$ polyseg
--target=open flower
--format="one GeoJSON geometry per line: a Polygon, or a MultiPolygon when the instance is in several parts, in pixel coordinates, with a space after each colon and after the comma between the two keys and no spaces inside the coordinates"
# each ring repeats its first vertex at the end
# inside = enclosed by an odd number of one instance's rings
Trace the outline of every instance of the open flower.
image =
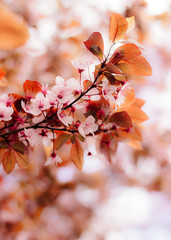
{"type": "Polygon", "coordinates": [[[93,116],[91,115],[89,116],[88,116],[85,122],[80,124],[80,126],[78,128],[79,133],[85,138],[89,133],[94,134],[94,131],[95,133],[98,129],[98,126],[95,122],[95,120],[93,116]]]}
{"type": "Polygon", "coordinates": [[[52,153],[50,157],[46,160],[45,165],[45,166],[52,165],[57,165],[61,163],[62,163],[62,159],[54,152],[55,153],[52,153]]]}
{"type": "Polygon", "coordinates": [[[13,113],[13,108],[11,107],[7,107],[5,103],[4,102],[0,102],[0,121],[8,121],[12,119],[12,117],[11,117],[13,113]]]}
{"type": "Polygon", "coordinates": [[[60,109],[57,114],[59,119],[65,126],[69,126],[71,123],[72,125],[73,119],[71,116],[67,116],[64,111],[63,111],[60,109]]]}
{"type": "Polygon", "coordinates": [[[102,91],[103,97],[107,100],[112,101],[110,102],[115,102],[115,98],[114,98],[113,94],[116,90],[116,87],[112,85],[108,85],[108,80],[106,79],[104,79],[102,85],[102,91]]]}

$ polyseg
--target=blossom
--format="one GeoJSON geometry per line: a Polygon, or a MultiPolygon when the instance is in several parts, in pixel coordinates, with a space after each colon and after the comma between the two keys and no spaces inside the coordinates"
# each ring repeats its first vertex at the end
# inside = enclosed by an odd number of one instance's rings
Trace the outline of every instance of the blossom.
{"type": "Polygon", "coordinates": [[[0,98],[0,102],[6,103],[4,104],[8,107],[11,107],[12,105],[13,100],[14,100],[12,96],[8,96],[8,95],[9,94],[5,93],[1,95],[0,98]]]}
{"type": "Polygon", "coordinates": [[[94,134],[94,131],[95,133],[98,129],[98,126],[95,122],[95,118],[91,115],[89,116],[88,116],[85,122],[80,124],[80,126],[78,128],[79,133],[85,138],[89,133],[94,134]]]}
{"type": "Polygon", "coordinates": [[[60,110],[59,110],[57,114],[59,119],[65,126],[69,126],[71,123],[72,125],[73,119],[71,116],[67,116],[64,111],[60,110]]]}
{"type": "Polygon", "coordinates": [[[37,134],[36,133],[34,129],[28,128],[30,129],[24,129],[24,131],[20,131],[18,134],[19,138],[20,138],[20,142],[21,140],[27,147],[28,145],[28,141],[31,147],[32,145],[32,147],[36,145],[38,142],[37,134]]]}
{"type": "Polygon", "coordinates": [[[51,165],[55,166],[53,165],[57,165],[61,163],[62,163],[62,159],[54,152],[55,153],[52,153],[50,157],[46,160],[45,165],[46,166],[51,165]]]}
{"type": "Polygon", "coordinates": [[[39,93],[37,94],[35,99],[31,99],[29,103],[28,102],[26,103],[23,101],[21,101],[21,105],[25,112],[32,114],[37,116],[38,115],[42,113],[42,111],[47,109],[51,106],[50,105],[48,97],[45,97],[43,93],[39,93]]]}
{"type": "Polygon", "coordinates": [[[106,79],[104,79],[102,85],[102,91],[103,97],[107,100],[112,101],[110,102],[115,102],[115,98],[114,98],[113,94],[116,90],[116,87],[112,85],[108,85],[108,80],[106,79]]]}
{"type": "Polygon", "coordinates": [[[116,101],[116,105],[119,106],[124,103],[125,103],[125,102],[127,95],[131,89],[131,88],[128,82],[122,86],[117,96],[116,101]]]}
{"type": "Polygon", "coordinates": [[[12,107],[7,107],[5,103],[4,102],[0,102],[0,121],[8,121],[12,119],[12,117],[11,117],[13,113],[13,111],[14,111],[12,107]]]}
{"type": "Polygon", "coordinates": [[[71,101],[72,101],[73,97],[73,86],[71,86],[71,83],[67,84],[67,80],[65,83],[65,81],[62,77],[58,76],[55,81],[56,81],[56,85],[52,88],[52,94],[58,102],[63,104],[68,102],[71,101]]]}
{"type": "Polygon", "coordinates": [[[37,133],[39,142],[42,142],[44,146],[50,146],[51,144],[51,140],[56,138],[56,134],[53,134],[51,130],[50,132],[48,129],[37,129],[36,132],[37,133]]]}
{"type": "Polygon", "coordinates": [[[89,67],[89,65],[93,63],[92,58],[92,57],[85,55],[84,58],[77,58],[71,61],[72,65],[80,72],[84,71],[85,68],[89,67]]]}

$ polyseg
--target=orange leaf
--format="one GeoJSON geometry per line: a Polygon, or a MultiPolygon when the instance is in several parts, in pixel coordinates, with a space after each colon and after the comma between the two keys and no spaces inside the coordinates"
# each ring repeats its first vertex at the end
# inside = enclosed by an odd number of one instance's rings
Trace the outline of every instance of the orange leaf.
{"type": "Polygon", "coordinates": [[[103,59],[103,55],[104,45],[102,36],[99,32],[95,32],[90,35],[90,36],[84,43],[86,47],[91,53],[100,58],[103,59]]]}
{"type": "Polygon", "coordinates": [[[28,156],[26,154],[22,154],[18,152],[14,151],[13,154],[14,152],[14,156],[15,160],[20,167],[23,168],[27,168],[29,163],[28,156]]]}
{"type": "Polygon", "coordinates": [[[1,79],[5,76],[6,72],[2,69],[0,67],[0,79],[1,79]]]}
{"type": "Polygon", "coordinates": [[[152,70],[150,65],[145,58],[139,55],[126,61],[126,60],[117,64],[117,67],[124,73],[128,74],[132,74],[144,76],[150,76],[152,74],[152,70]]]}
{"type": "Polygon", "coordinates": [[[145,105],[145,100],[137,98],[136,98],[133,104],[135,106],[140,108],[143,107],[144,103],[145,105]]]}
{"type": "Polygon", "coordinates": [[[149,119],[147,115],[138,107],[133,105],[132,105],[126,110],[129,115],[131,118],[133,123],[140,123],[145,121],[149,119]]]}
{"type": "Polygon", "coordinates": [[[132,122],[130,117],[127,112],[123,111],[121,112],[117,112],[112,115],[109,120],[109,122],[111,122],[117,125],[118,126],[125,128],[129,128],[132,127],[132,122]]]}
{"type": "Polygon", "coordinates": [[[60,135],[55,139],[54,148],[56,150],[60,149],[71,137],[71,134],[68,134],[64,133],[60,135]]]}
{"type": "Polygon", "coordinates": [[[71,150],[70,157],[72,161],[76,166],[79,170],[82,170],[83,164],[84,163],[83,158],[83,150],[78,140],[75,137],[75,142],[76,143],[72,144],[71,150]]]}
{"type": "Polygon", "coordinates": [[[124,55],[123,56],[122,60],[126,61],[135,57],[141,54],[141,52],[139,48],[134,44],[130,43],[123,45],[117,48],[114,53],[114,56],[120,54],[124,55]]]}
{"type": "Polygon", "coordinates": [[[134,128],[130,128],[127,132],[127,130],[119,129],[118,132],[118,139],[120,140],[124,139],[128,139],[134,141],[142,141],[142,137],[140,132],[139,131],[136,127],[132,127],[134,128]]]}
{"type": "Polygon", "coordinates": [[[137,150],[142,150],[142,146],[140,142],[138,141],[129,141],[127,144],[131,147],[137,150]]]}
{"type": "Polygon", "coordinates": [[[6,173],[8,174],[14,169],[15,165],[15,159],[13,150],[9,149],[9,150],[5,152],[3,157],[2,160],[3,167],[6,173]]]}
{"type": "Polygon", "coordinates": [[[0,4],[0,49],[7,50],[9,50],[18,47],[22,45],[28,40],[29,36],[29,34],[27,26],[25,22],[17,15],[13,13],[9,10],[1,3],[0,4]]]}
{"type": "Polygon", "coordinates": [[[0,149],[0,162],[1,164],[5,151],[6,153],[7,149],[0,149]]]}
{"type": "Polygon", "coordinates": [[[112,42],[122,39],[126,33],[127,32],[128,24],[127,20],[121,15],[120,14],[112,13],[110,20],[109,29],[109,35],[110,39],[112,42]]]}
{"type": "Polygon", "coordinates": [[[35,97],[38,92],[41,92],[41,84],[36,81],[26,80],[23,85],[24,91],[27,98],[31,98],[35,97]]]}
{"type": "Polygon", "coordinates": [[[127,108],[129,106],[134,103],[135,99],[135,94],[134,89],[130,88],[131,87],[126,87],[126,88],[122,90],[122,94],[124,97],[124,102],[120,104],[118,110],[120,111],[119,109],[127,108]]]}

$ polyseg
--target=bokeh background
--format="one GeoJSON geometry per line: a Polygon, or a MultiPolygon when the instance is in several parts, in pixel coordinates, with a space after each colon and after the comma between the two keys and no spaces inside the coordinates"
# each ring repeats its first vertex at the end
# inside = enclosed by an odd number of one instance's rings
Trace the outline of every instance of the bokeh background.
{"type": "MultiPolygon", "coordinates": [[[[70,62],[76,57],[84,55],[83,43],[92,32],[100,31],[105,39],[107,51],[108,45],[108,25],[111,12],[118,12],[126,17],[135,16],[136,27],[130,33],[129,38],[139,41],[144,47],[143,54],[151,64],[153,71],[153,76],[146,78],[138,78],[131,80],[137,96],[147,101],[143,109],[148,114],[149,120],[143,124],[141,132],[143,136],[142,150],[134,149],[124,143],[120,143],[116,154],[113,158],[112,164],[108,164],[102,155],[96,155],[93,139],[88,141],[85,153],[85,163],[82,172],[78,171],[73,164],[69,163],[61,167],[44,167],[44,162],[46,158],[46,152],[41,145],[30,153],[30,163],[29,168],[25,170],[17,168],[8,176],[0,166],[0,239],[13,240],[133,240],[171,240],[171,234],[171,43],[171,2],[167,0],[158,1],[152,0],[145,1],[139,0],[132,1],[120,0],[42,0],[1,0],[9,9],[22,17],[28,25],[31,37],[25,45],[16,49],[0,51],[0,65],[8,74],[0,82],[0,93],[11,92],[23,93],[22,84],[27,79],[34,80],[52,85],[56,76],[60,75],[66,79],[72,77],[78,78],[77,72],[70,62]],[[92,156],[87,156],[88,151],[92,152],[92,156]]],[[[61,153],[67,159],[67,154],[61,149],[61,153]]]]}

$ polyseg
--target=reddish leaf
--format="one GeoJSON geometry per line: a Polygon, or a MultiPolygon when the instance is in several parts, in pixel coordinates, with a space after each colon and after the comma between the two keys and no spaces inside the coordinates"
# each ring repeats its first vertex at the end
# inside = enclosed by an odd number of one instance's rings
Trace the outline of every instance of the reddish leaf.
{"type": "Polygon", "coordinates": [[[152,70],[151,67],[145,58],[141,56],[137,56],[137,57],[132,58],[126,61],[120,62],[117,66],[122,72],[128,74],[132,74],[144,76],[150,76],[152,74],[152,70]]]}
{"type": "Polygon", "coordinates": [[[6,173],[8,174],[13,170],[15,166],[15,162],[14,151],[10,149],[5,152],[3,157],[2,160],[3,167],[6,173]]]}
{"type": "Polygon", "coordinates": [[[128,24],[127,20],[121,15],[120,14],[112,13],[110,20],[109,29],[109,35],[110,39],[112,42],[122,39],[126,33],[127,32],[128,24]]]}
{"type": "Polygon", "coordinates": [[[0,79],[2,79],[6,74],[6,72],[2,69],[0,67],[0,79]]]}
{"type": "Polygon", "coordinates": [[[0,149],[0,162],[1,164],[5,151],[6,153],[7,149],[2,148],[4,149],[0,149]]]}
{"type": "Polygon", "coordinates": [[[9,50],[18,47],[22,45],[28,40],[29,36],[29,34],[27,26],[25,22],[17,15],[13,13],[9,10],[1,3],[0,4],[0,45],[0,49],[7,50],[9,50]]]}
{"type": "Polygon", "coordinates": [[[36,81],[26,80],[24,84],[23,85],[24,91],[27,98],[31,98],[35,97],[37,93],[42,91],[41,88],[41,84],[36,81]]]}
{"type": "Polygon", "coordinates": [[[18,152],[15,151],[13,152],[15,160],[17,163],[21,168],[27,168],[29,163],[28,156],[26,154],[22,154],[18,152]]]}
{"type": "Polygon", "coordinates": [[[83,83],[84,89],[85,92],[92,84],[93,83],[89,80],[85,80],[83,83]]]}
{"type": "Polygon", "coordinates": [[[103,135],[100,142],[100,151],[103,152],[103,153],[109,162],[112,162],[112,155],[115,154],[117,149],[118,143],[116,140],[117,139],[110,134],[103,134],[103,135]]]}
{"type": "Polygon", "coordinates": [[[112,115],[109,120],[111,122],[117,125],[118,126],[125,128],[131,128],[132,126],[132,122],[130,117],[127,112],[123,111],[121,112],[117,112],[112,115]]]}
{"type": "Polygon", "coordinates": [[[106,70],[110,72],[110,73],[117,74],[121,74],[121,73],[120,69],[115,66],[114,64],[110,63],[109,62],[106,66],[106,70]]]}
{"type": "Polygon", "coordinates": [[[84,163],[83,158],[83,150],[78,140],[75,137],[75,142],[76,143],[72,144],[71,150],[70,157],[72,161],[76,166],[79,170],[82,170],[83,164],[84,163]]]}
{"type": "Polygon", "coordinates": [[[56,150],[60,149],[71,137],[73,135],[64,133],[60,135],[55,139],[54,148],[56,150]]]}
{"type": "Polygon", "coordinates": [[[114,57],[116,55],[123,54],[123,56],[122,60],[126,61],[135,57],[141,54],[141,52],[139,48],[134,44],[130,43],[123,45],[117,48],[114,53],[114,57]]]}
{"type": "Polygon", "coordinates": [[[95,32],[90,35],[90,36],[84,43],[86,47],[91,53],[100,58],[103,59],[103,55],[104,45],[102,36],[99,32],[95,32]]]}

